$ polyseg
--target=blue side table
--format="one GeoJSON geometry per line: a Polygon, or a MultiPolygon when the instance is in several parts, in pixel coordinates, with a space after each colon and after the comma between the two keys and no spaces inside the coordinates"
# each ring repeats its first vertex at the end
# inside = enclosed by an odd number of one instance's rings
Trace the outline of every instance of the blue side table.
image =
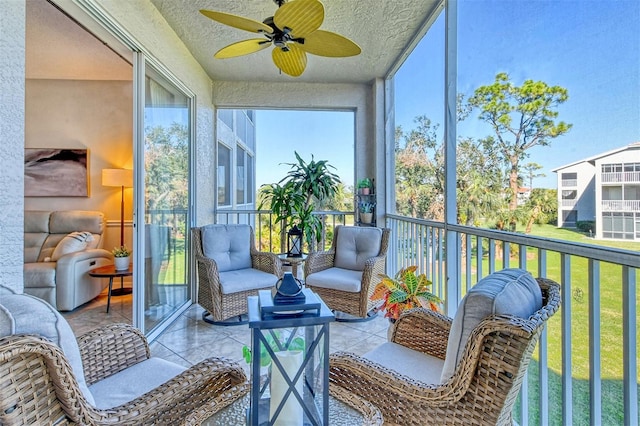
{"type": "Polygon", "coordinates": [[[312,425],[328,425],[329,417],[329,324],[334,320],[334,316],[320,297],[308,289],[303,289],[306,299],[304,306],[274,306],[271,291],[260,291],[258,296],[252,296],[248,298],[249,325],[252,337],[251,386],[251,401],[249,413],[249,424],[254,426],[272,425],[276,419],[287,424],[312,425]],[[269,365],[268,369],[263,365],[269,365]]]}

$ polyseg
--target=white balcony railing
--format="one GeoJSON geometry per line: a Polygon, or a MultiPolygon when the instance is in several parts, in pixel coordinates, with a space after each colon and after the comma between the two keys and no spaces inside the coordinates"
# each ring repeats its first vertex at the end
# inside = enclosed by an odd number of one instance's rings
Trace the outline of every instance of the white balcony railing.
{"type": "Polygon", "coordinates": [[[629,212],[633,212],[635,211],[640,212],[640,200],[602,200],[602,210],[608,212],[612,211],[629,212]]]}
{"type": "MultiPolygon", "coordinates": [[[[519,267],[529,270],[533,275],[553,279],[562,285],[562,304],[560,312],[551,318],[540,340],[523,385],[514,417],[520,425],[581,424],[590,425],[613,424],[638,425],[638,359],[637,272],[640,267],[640,256],[637,252],[465,226],[446,224],[394,215],[386,215],[386,226],[392,230],[387,261],[387,274],[393,274],[401,267],[416,265],[433,283],[433,291],[446,300],[450,294],[462,296],[481,278],[497,270],[509,267],[519,267]],[[447,261],[455,261],[457,272],[447,280],[447,261]],[[446,248],[457,246],[461,249],[451,254],[446,248]],[[447,238],[455,238],[459,244],[447,243],[447,238]]],[[[273,219],[269,212],[217,212],[220,223],[239,222],[253,223],[256,229],[256,240],[265,243],[273,237],[263,235],[274,227],[264,221],[273,219]]],[[[333,227],[339,223],[353,224],[352,212],[323,212],[325,226],[322,239],[327,248],[333,227]]]]}
{"type": "Polygon", "coordinates": [[[572,187],[577,187],[577,179],[562,179],[561,183],[563,188],[572,187]]]}
{"type": "Polygon", "coordinates": [[[640,172],[634,172],[603,172],[601,175],[601,179],[602,183],[640,183],[640,172]]]}
{"type": "Polygon", "coordinates": [[[463,295],[481,278],[496,270],[508,267],[519,267],[529,270],[533,275],[553,279],[562,285],[562,304],[560,313],[552,318],[543,333],[523,386],[515,418],[520,425],[579,424],[590,425],[613,424],[638,425],[638,360],[637,271],[640,266],[640,255],[636,252],[457,225],[446,226],[442,223],[387,215],[387,226],[393,230],[387,267],[392,272],[402,267],[415,264],[433,281],[433,289],[446,300],[449,294],[463,295]],[[458,273],[446,280],[446,261],[456,261],[458,273]],[[457,245],[448,243],[447,236],[458,240],[460,251],[451,254],[445,248],[457,245]]]}
{"type": "Polygon", "coordinates": [[[575,199],[562,199],[562,207],[565,208],[565,207],[572,208],[577,204],[577,200],[575,199]]]}

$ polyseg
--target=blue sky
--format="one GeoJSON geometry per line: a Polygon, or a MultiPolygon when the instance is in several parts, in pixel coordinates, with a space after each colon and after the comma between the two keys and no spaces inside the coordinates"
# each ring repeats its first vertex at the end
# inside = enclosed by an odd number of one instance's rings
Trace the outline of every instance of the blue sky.
{"type": "MultiPolygon", "coordinates": [[[[552,141],[549,147],[534,147],[527,162],[541,163],[545,177],[534,180],[534,187],[556,188],[556,175],[551,169],[640,140],[640,0],[522,1],[483,1],[459,1],[458,19],[458,92],[470,96],[477,87],[491,84],[498,72],[507,72],[517,86],[527,79],[538,80],[567,88],[570,99],[558,108],[560,120],[574,125],[570,132],[552,141]]],[[[396,76],[396,124],[408,130],[414,127],[413,119],[418,115],[425,114],[434,122],[441,123],[444,86],[444,21],[442,15],[396,76]]],[[[481,138],[492,134],[490,129],[473,114],[458,126],[458,135],[481,138]]]]}
{"type": "MultiPolygon", "coordinates": [[[[534,147],[527,162],[541,163],[545,177],[534,179],[534,187],[556,188],[556,176],[551,169],[640,140],[640,0],[518,0],[478,1],[464,0],[459,2],[458,17],[458,91],[470,96],[477,87],[491,84],[498,72],[507,72],[517,86],[527,79],[540,80],[550,85],[560,85],[568,90],[569,100],[559,107],[559,119],[574,125],[570,132],[552,141],[549,147],[534,147]]],[[[257,111],[257,155],[256,174],[257,184],[276,182],[290,170],[288,166],[274,164],[294,161],[293,151],[297,150],[308,161],[313,153],[316,160],[325,159],[338,168],[338,173],[347,185],[353,184],[353,114],[346,112],[279,111],[257,111]]],[[[396,75],[396,124],[407,130],[413,129],[415,116],[426,115],[434,122],[441,124],[440,136],[443,130],[444,56],[444,21],[442,15],[396,75]]],[[[458,135],[480,138],[491,134],[491,130],[473,114],[458,126],[458,135]]]]}
{"type": "Polygon", "coordinates": [[[353,185],[354,175],[354,113],[342,111],[301,111],[279,110],[257,110],[256,115],[256,184],[258,189],[262,184],[279,182],[290,171],[290,166],[282,163],[296,163],[294,150],[308,163],[312,157],[317,161],[324,160],[337,169],[331,171],[337,174],[346,185],[353,185]]]}

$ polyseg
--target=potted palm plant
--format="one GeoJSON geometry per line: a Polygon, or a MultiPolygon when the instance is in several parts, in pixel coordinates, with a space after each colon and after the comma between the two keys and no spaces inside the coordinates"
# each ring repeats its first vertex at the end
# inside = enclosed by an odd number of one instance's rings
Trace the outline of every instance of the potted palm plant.
{"type": "Polygon", "coordinates": [[[440,311],[440,305],[443,301],[438,297],[430,292],[431,283],[424,273],[416,275],[417,266],[411,266],[401,269],[393,278],[381,273],[381,280],[376,286],[370,299],[373,301],[382,301],[380,309],[386,311],[384,316],[388,318],[393,322],[398,319],[401,313],[405,310],[417,307],[421,307],[438,312],[440,311]]]}
{"type": "Polygon", "coordinates": [[[305,162],[298,153],[294,151],[297,163],[285,163],[291,166],[291,169],[283,179],[278,183],[263,185],[260,190],[264,198],[258,209],[262,209],[263,204],[268,204],[271,211],[276,215],[275,222],[281,226],[281,235],[285,235],[287,229],[295,225],[303,231],[303,238],[310,249],[313,245],[314,238],[320,242],[322,228],[322,224],[317,215],[312,214],[316,203],[332,197],[336,192],[340,183],[340,178],[329,169],[336,169],[325,160],[315,161],[313,155],[310,162],[305,162]]]}

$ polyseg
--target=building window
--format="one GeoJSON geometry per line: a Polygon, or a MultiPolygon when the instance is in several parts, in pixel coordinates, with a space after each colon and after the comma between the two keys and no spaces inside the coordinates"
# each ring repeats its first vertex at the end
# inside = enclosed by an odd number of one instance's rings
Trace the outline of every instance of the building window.
{"type": "Polygon", "coordinates": [[[622,172],[622,163],[614,163],[612,164],[602,164],[602,172],[605,173],[611,173],[622,172]]]}
{"type": "Polygon", "coordinates": [[[238,146],[237,149],[236,167],[237,171],[236,178],[236,204],[245,204],[245,188],[246,182],[245,157],[246,153],[245,150],[238,146]]]}
{"type": "Polygon", "coordinates": [[[564,211],[562,212],[563,222],[564,226],[574,226],[576,225],[577,217],[577,210],[567,210],[569,211],[564,211]]]}
{"type": "Polygon", "coordinates": [[[635,236],[634,221],[634,214],[627,212],[604,212],[602,221],[603,225],[603,237],[605,238],[620,239],[633,240],[635,236]]]}
{"type": "Polygon", "coordinates": [[[577,197],[577,191],[575,190],[563,190],[562,193],[562,199],[573,200],[575,200],[577,197]]]}
{"type": "Polygon", "coordinates": [[[254,160],[251,155],[247,154],[246,159],[246,193],[247,203],[253,203],[254,199],[254,160]]]}
{"type": "Polygon", "coordinates": [[[233,129],[233,110],[225,109],[222,109],[218,110],[218,118],[223,122],[231,129],[233,129]]]}
{"type": "Polygon", "coordinates": [[[218,203],[219,206],[231,206],[231,149],[218,142],[218,158],[217,181],[218,203]]]}

